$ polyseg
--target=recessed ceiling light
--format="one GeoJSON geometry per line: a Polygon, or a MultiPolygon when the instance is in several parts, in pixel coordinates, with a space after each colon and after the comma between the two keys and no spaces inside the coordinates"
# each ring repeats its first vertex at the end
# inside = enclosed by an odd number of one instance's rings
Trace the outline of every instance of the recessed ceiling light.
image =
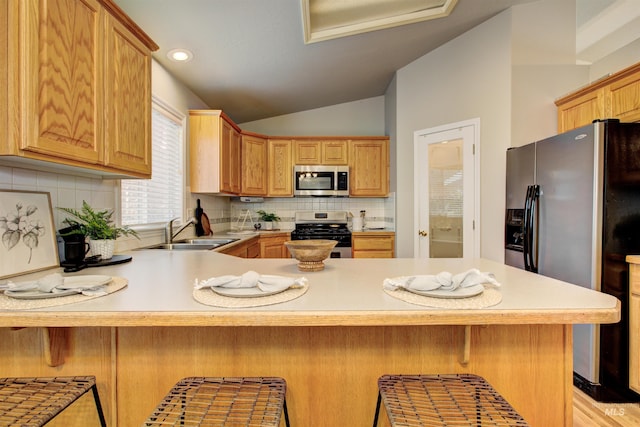
{"type": "Polygon", "coordinates": [[[186,62],[190,61],[193,57],[193,53],[188,50],[184,49],[172,49],[167,53],[167,57],[172,60],[178,62],[186,62]]]}

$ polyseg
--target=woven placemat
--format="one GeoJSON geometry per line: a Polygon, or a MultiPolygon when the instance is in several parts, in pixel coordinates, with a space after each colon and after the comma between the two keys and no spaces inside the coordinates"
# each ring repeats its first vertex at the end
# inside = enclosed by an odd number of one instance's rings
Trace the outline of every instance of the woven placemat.
{"type": "Polygon", "coordinates": [[[241,297],[230,297],[217,294],[210,288],[194,289],[193,294],[194,299],[200,303],[206,305],[227,308],[246,308],[270,305],[289,301],[298,298],[308,291],[309,283],[304,283],[301,287],[291,288],[276,294],[260,297],[243,298],[241,297]]]}
{"type": "Polygon", "coordinates": [[[439,308],[454,309],[477,309],[489,307],[500,303],[502,299],[502,295],[496,288],[486,288],[481,294],[472,297],[464,298],[437,298],[420,295],[407,291],[401,288],[394,290],[390,290],[384,289],[385,293],[393,297],[412,304],[439,308]]]}
{"type": "MultiPolygon", "coordinates": [[[[81,294],[76,294],[60,297],[41,299],[28,300],[18,299],[7,296],[3,292],[0,296],[0,310],[27,310],[31,309],[51,307],[86,301],[103,296],[105,295],[88,296],[81,294]]],[[[110,294],[122,289],[128,285],[127,279],[120,277],[113,277],[111,282],[105,285],[105,290],[110,294]]]]}

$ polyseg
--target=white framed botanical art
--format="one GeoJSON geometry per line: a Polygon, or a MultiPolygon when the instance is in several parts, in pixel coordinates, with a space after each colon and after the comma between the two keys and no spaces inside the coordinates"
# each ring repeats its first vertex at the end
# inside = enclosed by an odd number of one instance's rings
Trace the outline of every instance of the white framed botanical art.
{"type": "Polygon", "coordinates": [[[54,225],[50,194],[46,192],[7,190],[0,189],[0,278],[10,277],[60,266],[54,225]]]}

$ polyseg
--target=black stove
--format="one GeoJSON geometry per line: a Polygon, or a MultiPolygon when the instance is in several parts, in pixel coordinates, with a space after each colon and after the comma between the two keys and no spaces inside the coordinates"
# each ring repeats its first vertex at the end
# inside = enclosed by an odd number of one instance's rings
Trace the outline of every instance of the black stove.
{"type": "Polygon", "coordinates": [[[291,234],[291,240],[309,240],[320,239],[335,240],[339,243],[335,247],[351,247],[351,232],[347,226],[347,213],[339,211],[324,212],[304,211],[295,213],[295,228],[291,234]]]}

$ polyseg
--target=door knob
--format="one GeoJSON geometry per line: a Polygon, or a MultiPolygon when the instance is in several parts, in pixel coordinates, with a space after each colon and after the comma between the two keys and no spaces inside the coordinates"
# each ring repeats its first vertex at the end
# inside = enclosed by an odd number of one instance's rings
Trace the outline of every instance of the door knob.
{"type": "Polygon", "coordinates": [[[428,232],[427,232],[423,230],[419,230],[418,234],[423,237],[427,237],[428,236],[428,232]]]}

